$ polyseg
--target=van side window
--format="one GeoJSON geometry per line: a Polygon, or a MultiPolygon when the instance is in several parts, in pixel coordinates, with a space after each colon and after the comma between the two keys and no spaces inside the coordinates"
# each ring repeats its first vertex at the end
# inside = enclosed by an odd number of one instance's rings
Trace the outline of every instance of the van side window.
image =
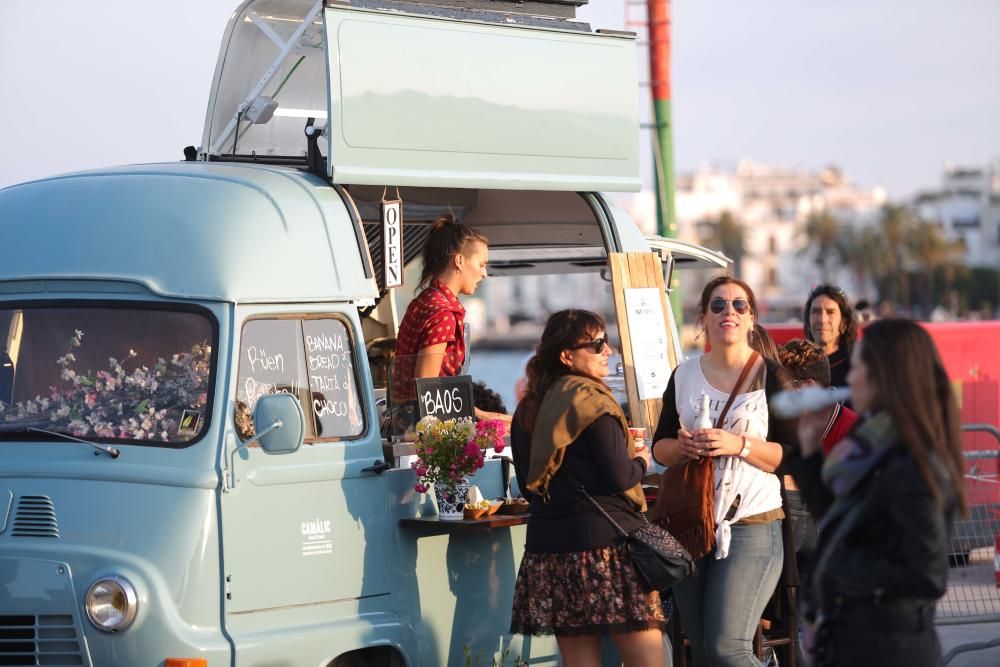
{"type": "Polygon", "coordinates": [[[241,438],[246,439],[254,434],[252,415],[260,396],[276,393],[287,393],[295,395],[303,406],[303,410],[306,415],[306,437],[314,437],[315,433],[305,407],[308,403],[308,390],[300,319],[253,319],[244,324],[241,337],[236,410],[236,421],[237,431],[241,438]]]}
{"type": "Polygon", "coordinates": [[[254,434],[252,415],[258,399],[264,395],[274,393],[290,393],[299,399],[305,418],[305,440],[309,441],[351,438],[360,435],[364,429],[364,409],[360,399],[353,359],[352,341],[346,323],[336,318],[295,318],[251,319],[244,324],[241,337],[235,422],[238,435],[245,440],[254,434]]]}
{"type": "Polygon", "coordinates": [[[360,435],[363,429],[363,408],[359,399],[354,368],[351,341],[344,323],[335,319],[307,319],[302,322],[307,359],[312,412],[315,417],[316,438],[351,437],[360,435]]]}

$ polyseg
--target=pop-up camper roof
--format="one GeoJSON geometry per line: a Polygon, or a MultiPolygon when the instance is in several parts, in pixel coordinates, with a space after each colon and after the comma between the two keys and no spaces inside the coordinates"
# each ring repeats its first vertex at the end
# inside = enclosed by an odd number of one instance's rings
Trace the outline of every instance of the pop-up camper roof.
{"type": "Polygon", "coordinates": [[[640,187],[638,156],[638,111],[634,36],[598,33],[567,16],[566,7],[579,2],[464,3],[464,9],[428,2],[312,2],[308,0],[249,0],[234,14],[224,38],[211,93],[201,151],[208,158],[300,163],[308,159],[307,123],[318,138],[314,167],[321,166],[335,184],[575,191],[637,191],[640,187]],[[519,13],[549,4],[554,15],[519,13]]]}

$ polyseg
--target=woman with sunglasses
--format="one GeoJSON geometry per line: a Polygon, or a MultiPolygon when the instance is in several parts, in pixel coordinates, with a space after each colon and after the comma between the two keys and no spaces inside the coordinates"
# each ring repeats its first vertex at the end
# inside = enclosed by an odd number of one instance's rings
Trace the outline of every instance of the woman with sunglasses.
{"type": "Polygon", "coordinates": [[[628,532],[641,525],[645,502],[640,483],[650,462],[646,448],[636,454],[623,412],[603,379],[609,374],[608,359],[612,353],[601,316],[585,310],[564,310],[550,316],[535,355],[527,363],[528,390],[514,413],[511,440],[518,485],[530,500],[525,549],[515,584],[511,633],[556,636],[563,665],[570,667],[598,667],[601,663],[601,635],[609,635],[627,667],[666,665],[662,633],[666,621],[658,592],[645,590],[617,530],[578,490],[580,485],[628,532]]]}
{"type": "Polygon", "coordinates": [[[810,585],[805,591],[806,649],[819,667],[853,667],[899,665],[926,667],[941,665],[941,649],[934,626],[935,603],[946,592],[949,568],[950,535],[956,515],[968,516],[963,480],[964,468],[959,411],[951,383],[930,335],[919,325],[908,320],[890,319],[871,323],[854,349],[848,384],[862,420],[824,458],[821,447],[827,417],[823,410],[803,415],[798,422],[801,453],[790,453],[787,464],[820,528],[810,585]]]}
{"type": "Polygon", "coordinates": [[[694,667],[760,666],[753,652],[752,639],[759,619],[779,579],[783,566],[782,504],[779,478],[774,474],[783,457],[783,444],[795,436],[790,424],[781,424],[769,416],[767,397],[781,389],[786,379],[779,363],[755,353],[757,309],[753,291],[742,281],[723,275],[708,282],[701,295],[699,320],[711,349],[702,356],[684,361],[675,370],[664,393],[662,410],[654,437],[653,458],[669,468],[687,461],[710,461],[715,482],[712,512],[715,534],[684,534],[672,523],[671,530],[688,548],[696,559],[697,574],[681,581],[674,590],[683,627],[691,644],[694,667]],[[716,423],[741,375],[742,379],[720,428],[693,429],[701,394],[708,395],[712,424],[716,423]]]}

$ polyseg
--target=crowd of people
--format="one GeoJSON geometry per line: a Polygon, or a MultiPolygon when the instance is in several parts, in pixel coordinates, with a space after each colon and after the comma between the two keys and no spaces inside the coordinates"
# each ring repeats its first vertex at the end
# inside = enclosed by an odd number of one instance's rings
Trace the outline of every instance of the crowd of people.
{"type": "MultiPolygon", "coordinates": [[[[668,381],[651,447],[636,448],[625,413],[604,381],[613,348],[601,316],[572,308],[551,315],[528,367],[522,394],[511,420],[511,442],[518,485],[530,503],[524,555],[515,581],[511,633],[555,635],[564,666],[600,665],[602,637],[610,637],[627,666],[665,666],[666,598],[672,595],[695,667],[761,666],[752,648],[757,625],[782,576],[801,585],[803,651],[813,665],[940,665],[940,649],[933,625],[934,602],[945,592],[950,532],[955,517],[965,512],[959,417],[953,390],[933,342],[924,329],[910,320],[858,318],[841,288],[831,285],[816,286],[805,299],[803,337],[777,346],[761,324],[754,291],[742,280],[723,275],[706,283],[699,302],[698,325],[708,351],[678,364],[668,381]],[[626,536],[644,524],[647,514],[673,534],[695,561],[694,571],[667,590],[649,590],[631,558],[626,536]],[[794,418],[779,419],[769,403],[778,392],[831,387],[849,387],[849,403],[826,401],[794,418]],[[647,507],[643,484],[656,465],[663,471],[655,507],[647,507]]],[[[420,291],[402,319],[397,352],[416,361],[391,380],[401,387],[413,378],[459,374],[465,362],[464,311],[456,295],[473,293],[486,272],[487,238],[448,216],[434,223],[427,245],[420,291]]],[[[476,417],[498,417],[507,411],[480,386],[476,417]]]]}

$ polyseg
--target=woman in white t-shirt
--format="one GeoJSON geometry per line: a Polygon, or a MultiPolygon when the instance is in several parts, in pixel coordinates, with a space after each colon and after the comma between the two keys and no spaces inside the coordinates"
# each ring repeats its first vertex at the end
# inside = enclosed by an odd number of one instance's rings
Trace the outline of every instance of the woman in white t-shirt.
{"type": "Polygon", "coordinates": [[[694,429],[701,393],[708,395],[712,424],[716,421],[755,348],[756,301],[752,291],[744,282],[724,275],[708,282],[701,295],[699,319],[711,351],[679,364],[668,383],[652,451],[654,459],[667,467],[707,457],[714,461],[714,487],[715,549],[697,559],[697,573],[673,588],[684,629],[691,644],[695,667],[760,666],[753,653],[752,640],[756,625],[779,579],[783,565],[782,506],[779,478],[775,473],[783,457],[783,446],[791,445],[794,431],[786,424],[779,424],[770,416],[766,398],[780,387],[784,378],[779,362],[758,357],[738,390],[720,428],[694,429]]]}

